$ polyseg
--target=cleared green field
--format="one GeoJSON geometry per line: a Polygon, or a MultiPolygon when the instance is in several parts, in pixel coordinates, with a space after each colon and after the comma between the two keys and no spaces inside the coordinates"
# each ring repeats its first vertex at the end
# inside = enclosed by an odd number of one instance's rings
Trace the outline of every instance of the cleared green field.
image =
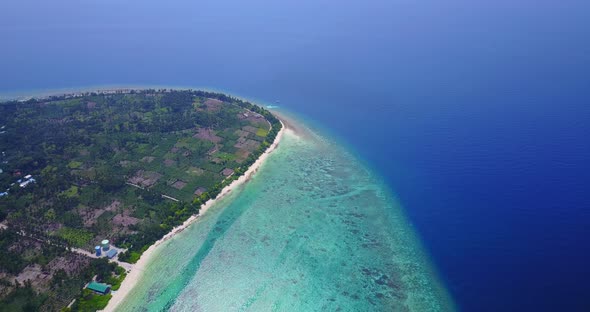
{"type": "Polygon", "coordinates": [[[65,227],[58,230],[55,235],[62,238],[69,243],[74,246],[79,247],[83,247],[87,245],[87,243],[95,236],[90,232],[82,229],[78,229],[65,227]]]}
{"type": "Polygon", "coordinates": [[[268,130],[263,128],[258,128],[257,132],[256,133],[257,136],[262,137],[266,137],[268,134],[268,130]]]}

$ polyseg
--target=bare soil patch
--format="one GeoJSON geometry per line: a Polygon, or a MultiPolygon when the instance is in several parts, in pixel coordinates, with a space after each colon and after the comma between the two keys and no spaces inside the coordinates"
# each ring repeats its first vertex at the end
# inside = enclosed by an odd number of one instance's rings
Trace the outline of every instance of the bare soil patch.
{"type": "Polygon", "coordinates": [[[141,161],[145,163],[150,163],[154,161],[155,159],[155,157],[151,156],[146,156],[142,158],[141,161]]]}
{"type": "Polygon", "coordinates": [[[255,134],[256,134],[258,130],[259,129],[251,126],[244,126],[243,128],[242,126],[242,130],[243,130],[250,133],[255,134]]]}
{"type": "Polygon", "coordinates": [[[237,135],[240,137],[246,137],[251,133],[240,129],[238,130],[236,130],[235,133],[237,135]]]}
{"type": "Polygon", "coordinates": [[[147,171],[141,170],[139,170],[133,177],[129,179],[129,183],[136,184],[142,187],[148,188],[154,185],[162,176],[162,175],[156,172],[147,171]]]}
{"type": "Polygon", "coordinates": [[[88,207],[83,208],[78,210],[78,212],[83,221],[84,227],[89,228],[96,224],[96,223],[98,219],[105,211],[104,209],[92,209],[88,207]]]}
{"type": "Polygon", "coordinates": [[[228,176],[229,176],[234,173],[234,170],[229,168],[226,168],[222,170],[221,174],[227,177],[228,176]]]}
{"type": "Polygon", "coordinates": [[[243,113],[240,113],[238,116],[239,119],[246,120],[255,123],[266,123],[266,119],[261,115],[253,112],[247,112],[243,113]]]}
{"type": "Polygon", "coordinates": [[[91,260],[82,255],[74,253],[69,253],[62,257],[58,257],[49,262],[48,266],[50,269],[51,274],[53,274],[62,268],[67,274],[73,274],[81,271],[91,260]]]}
{"type": "Polygon", "coordinates": [[[108,211],[114,211],[118,210],[121,207],[122,203],[116,200],[112,202],[112,203],[105,207],[105,210],[108,211]]]}
{"type": "Polygon", "coordinates": [[[199,128],[197,132],[193,137],[209,141],[214,143],[218,143],[222,141],[222,138],[216,135],[214,130],[207,128],[199,128]]]}
{"type": "Polygon", "coordinates": [[[132,164],[133,166],[133,162],[132,161],[124,160],[122,161],[119,162],[119,163],[123,168],[127,168],[131,166],[132,164]]]}
{"type": "Polygon", "coordinates": [[[171,159],[165,159],[163,162],[166,167],[170,167],[176,164],[176,161],[175,161],[171,159]]]}
{"type": "Polygon", "coordinates": [[[203,193],[207,191],[207,189],[203,187],[200,187],[195,190],[194,195],[199,196],[203,194],[203,193]]]}
{"type": "Polygon", "coordinates": [[[247,150],[243,149],[240,149],[235,153],[236,157],[235,161],[238,163],[241,163],[247,159],[250,154],[251,153],[247,150]]]}
{"type": "Polygon", "coordinates": [[[203,174],[204,172],[204,170],[200,168],[194,167],[190,167],[186,172],[193,175],[199,176],[203,174]]]}
{"type": "Polygon", "coordinates": [[[115,225],[125,227],[129,227],[130,225],[134,225],[140,222],[141,220],[137,218],[130,216],[130,211],[126,210],[123,213],[115,215],[112,220],[112,223],[115,225]]]}
{"type": "Polygon", "coordinates": [[[31,284],[34,289],[43,289],[45,285],[49,283],[51,279],[51,275],[46,272],[43,272],[39,264],[34,264],[26,267],[19,274],[15,279],[17,281],[22,285],[27,281],[31,281],[31,284]]]}
{"type": "Polygon", "coordinates": [[[183,189],[187,184],[186,182],[179,180],[178,180],[172,184],[172,188],[173,187],[179,190],[183,189]]]}
{"type": "Polygon", "coordinates": [[[98,219],[101,215],[107,211],[112,211],[110,212],[118,211],[122,205],[120,201],[115,200],[110,204],[103,208],[99,209],[94,209],[89,207],[85,207],[78,210],[78,214],[79,214],[83,221],[84,226],[88,228],[96,224],[98,219]]]}
{"type": "Polygon", "coordinates": [[[218,100],[209,98],[204,102],[207,111],[218,111],[223,103],[223,101],[218,100]]]}
{"type": "Polygon", "coordinates": [[[251,152],[255,150],[260,146],[260,142],[254,140],[242,138],[240,138],[234,146],[235,147],[239,149],[243,149],[247,150],[251,152]]]}

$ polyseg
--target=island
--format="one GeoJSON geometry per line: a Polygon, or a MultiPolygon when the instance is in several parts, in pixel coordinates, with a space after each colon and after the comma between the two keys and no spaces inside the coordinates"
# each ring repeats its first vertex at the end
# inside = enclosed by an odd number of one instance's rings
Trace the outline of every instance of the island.
{"type": "Polygon", "coordinates": [[[137,274],[133,264],[147,257],[150,247],[182,230],[208,208],[214,201],[248,179],[278,142],[283,126],[280,120],[266,109],[243,100],[220,93],[195,90],[149,89],[120,89],[47,96],[0,103],[0,254],[0,311],[96,311],[106,307],[113,291],[118,291],[127,275],[137,274]]]}

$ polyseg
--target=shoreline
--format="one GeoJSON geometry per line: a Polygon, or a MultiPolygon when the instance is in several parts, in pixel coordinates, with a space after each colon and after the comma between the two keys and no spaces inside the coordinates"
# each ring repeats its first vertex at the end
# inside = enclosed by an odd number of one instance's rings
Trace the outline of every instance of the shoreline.
{"type": "Polygon", "coordinates": [[[218,201],[249,181],[258,170],[268,157],[278,146],[286,128],[282,120],[279,120],[282,126],[275,139],[271,145],[266,149],[248,169],[244,174],[224,188],[215,199],[210,199],[205,203],[201,207],[198,215],[194,215],[189,218],[181,225],[174,228],[160,239],[153,244],[142,254],[140,258],[131,268],[128,272],[119,289],[112,293],[112,297],[103,311],[114,311],[121,304],[138,282],[142,276],[145,268],[152,258],[157,247],[166,241],[172,238],[186,229],[218,201]]]}

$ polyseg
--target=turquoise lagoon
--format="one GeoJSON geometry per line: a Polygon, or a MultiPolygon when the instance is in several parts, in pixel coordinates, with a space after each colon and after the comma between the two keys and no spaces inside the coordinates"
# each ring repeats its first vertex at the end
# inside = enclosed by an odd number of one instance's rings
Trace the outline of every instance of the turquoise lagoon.
{"type": "Polygon", "coordinates": [[[159,246],[140,280],[119,308],[120,311],[427,311],[452,311],[454,307],[446,291],[439,281],[402,209],[382,181],[350,152],[329,137],[292,119],[286,119],[287,129],[280,144],[253,178],[238,190],[221,200],[190,227],[172,239],[159,246]]]}

